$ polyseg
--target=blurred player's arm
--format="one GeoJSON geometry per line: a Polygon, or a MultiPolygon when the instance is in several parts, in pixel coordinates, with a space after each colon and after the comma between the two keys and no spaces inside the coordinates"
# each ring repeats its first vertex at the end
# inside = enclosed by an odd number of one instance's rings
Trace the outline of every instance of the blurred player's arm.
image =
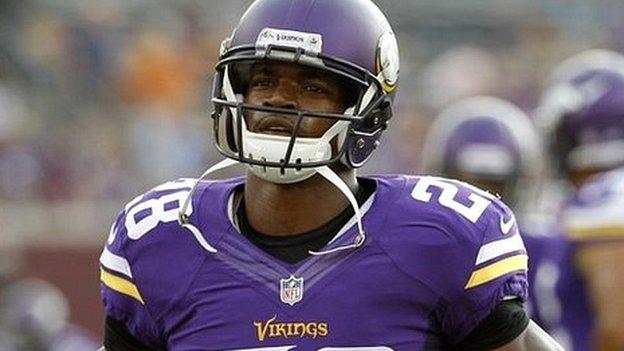
{"type": "MultiPolygon", "coordinates": [[[[614,350],[619,351],[624,349],[624,301],[621,294],[624,289],[624,242],[595,243],[579,247],[576,256],[578,266],[584,277],[589,290],[595,315],[595,322],[597,341],[596,349],[608,351],[614,350]]],[[[624,237],[624,227],[621,235],[624,237]]]]}

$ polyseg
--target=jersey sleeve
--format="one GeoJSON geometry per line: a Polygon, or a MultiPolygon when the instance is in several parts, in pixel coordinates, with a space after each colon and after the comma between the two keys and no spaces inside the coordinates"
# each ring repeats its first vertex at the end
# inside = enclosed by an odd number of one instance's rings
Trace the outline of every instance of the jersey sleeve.
{"type": "Polygon", "coordinates": [[[465,243],[458,242],[456,247],[449,248],[451,252],[457,252],[456,256],[450,256],[449,260],[455,267],[450,269],[447,283],[441,308],[436,312],[445,335],[454,343],[460,342],[468,335],[492,312],[501,301],[515,299],[525,302],[528,297],[528,257],[512,211],[498,200],[493,200],[483,215],[484,227],[481,229],[477,227],[470,228],[473,232],[465,243]],[[460,258],[459,252],[463,252],[460,258]]]}
{"type": "MultiPolygon", "coordinates": [[[[198,269],[206,257],[205,251],[197,242],[193,234],[178,224],[179,210],[187,196],[193,181],[184,179],[163,184],[136,198],[126,205],[112,225],[109,236],[100,258],[101,291],[106,315],[113,319],[124,323],[128,331],[142,343],[154,349],[164,349],[167,341],[166,336],[175,323],[176,308],[185,297],[198,269]]],[[[186,211],[193,223],[198,220],[196,210],[197,202],[194,197],[186,211]]]]}
{"type": "Polygon", "coordinates": [[[572,242],[584,243],[602,240],[624,240],[624,167],[599,176],[580,188],[563,209],[561,220],[565,233],[572,242]]]}
{"type": "Polygon", "coordinates": [[[399,239],[393,248],[385,245],[400,267],[432,292],[436,301],[432,309],[432,314],[439,331],[445,340],[453,344],[458,344],[476,328],[496,307],[502,300],[513,299],[526,300],[528,287],[527,278],[528,257],[512,211],[496,197],[479,189],[458,181],[435,177],[417,177],[404,191],[409,196],[403,196],[397,201],[396,210],[391,212],[389,220],[395,225],[396,235],[399,239]]]}
{"type": "Polygon", "coordinates": [[[145,302],[142,291],[136,279],[136,274],[126,256],[125,250],[128,243],[127,232],[124,225],[126,214],[122,211],[113,225],[106,245],[100,257],[100,271],[101,293],[106,316],[123,323],[131,334],[143,343],[155,349],[159,349],[161,345],[159,329],[145,302]]]}

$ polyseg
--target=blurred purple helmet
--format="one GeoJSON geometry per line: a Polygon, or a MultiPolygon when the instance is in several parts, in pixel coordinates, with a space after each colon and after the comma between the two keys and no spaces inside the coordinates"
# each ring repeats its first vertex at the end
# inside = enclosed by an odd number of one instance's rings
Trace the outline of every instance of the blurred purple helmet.
{"type": "Polygon", "coordinates": [[[539,138],[529,118],[516,106],[506,101],[494,97],[480,96],[461,100],[445,109],[436,119],[430,127],[423,152],[423,165],[426,172],[448,177],[470,177],[470,179],[502,183],[505,200],[510,203],[516,203],[520,194],[520,187],[527,194],[526,184],[533,181],[541,169],[539,159],[539,138]]]}
{"type": "Polygon", "coordinates": [[[231,35],[222,44],[212,91],[213,113],[216,144],[221,153],[225,156],[250,165],[252,172],[268,180],[280,183],[290,183],[302,180],[314,174],[314,168],[327,165],[340,160],[350,167],[359,167],[367,161],[378,144],[380,136],[392,114],[391,105],[398,81],[399,63],[397,42],[387,19],[374,3],[368,0],[257,0],[248,9],[231,35]],[[312,67],[339,77],[353,87],[355,98],[352,106],[341,114],[326,113],[244,104],[242,96],[251,65],[266,60],[284,61],[312,67]],[[247,130],[242,114],[247,110],[273,112],[298,118],[328,118],[338,121],[320,138],[297,138],[297,125],[291,137],[258,135],[247,130]]]}
{"type": "Polygon", "coordinates": [[[624,56],[614,52],[603,50],[590,50],[571,57],[559,65],[554,72],[536,114],[537,123],[543,131],[559,169],[567,173],[578,171],[597,171],[610,169],[624,164],[624,56]]]}

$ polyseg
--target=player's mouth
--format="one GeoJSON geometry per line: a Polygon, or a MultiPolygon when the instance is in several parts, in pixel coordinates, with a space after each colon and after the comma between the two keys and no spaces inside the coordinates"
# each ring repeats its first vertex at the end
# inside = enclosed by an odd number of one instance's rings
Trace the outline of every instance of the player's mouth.
{"type": "Polygon", "coordinates": [[[253,127],[253,131],[259,133],[275,135],[284,136],[291,136],[294,128],[294,119],[290,118],[281,117],[275,116],[268,116],[263,118],[253,127]]]}

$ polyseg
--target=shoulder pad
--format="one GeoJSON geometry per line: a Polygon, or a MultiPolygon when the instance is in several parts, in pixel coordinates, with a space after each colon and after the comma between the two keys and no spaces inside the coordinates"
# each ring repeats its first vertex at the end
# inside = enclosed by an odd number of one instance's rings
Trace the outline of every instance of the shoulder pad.
{"type": "MultiPolygon", "coordinates": [[[[184,272],[193,271],[203,260],[202,249],[190,233],[178,223],[179,211],[195,181],[194,179],[180,179],[159,186],[135,198],[124,207],[111,227],[107,242],[100,258],[102,283],[109,289],[133,299],[141,304],[161,303],[174,297],[166,286],[186,286],[188,276],[184,272]],[[158,283],[167,275],[168,284],[158,283]]],[[[186,214],[192,214],[193,204],[190,204],[186,214]]],[[[164,306],[160,305],[157,310],[162,311],[164,306]]],[[[180,295],[184,289],[180,289],[180,295]]]]}
{"type": "Polygon", "coordinates": [[[526,251],[513,214],[509,208],[496,197],[471,185],[456,180],[424,176],[420,177],[408,177],[398,191],[403,192],[395,197],[396,201],[388,212],[384,234],[377,237],[381,246],[401,270],[418,282],[427,286],[438,298],[435,313],[448,340],[461,340],[503,299],[512,297],[524,300],[527,296],[526,274],[528,262],[526,251]]]}
{"type": "Polygon", "coordinates": [[[464,283],[466,288],[472,288],[490,281],[515,270],[526,270],[527,261],[526,252],[513,212],[497,197],[469,184],[455,180],[438,177],[409,177],[402,192],[407,194],[399,197],[395,209],[389,216],[389,222],[395,235],[402,242],[413,242],[419,245],[427,245],[422,250],[437,251],[462,255],[463,263],[459,264],[468,274],[464,283]],[[486,270],[490,266],[496,267],[496,274],[492,274],[492,269],[486,270]]]}
{"type": "Polygon", "coordinates": [[[509,234],[513,234],[518,230],[511,210],[497,197],[488,192],[467,183],[452,179],[428,176],[410,177],[406,183],[405,195],[400,198],[401,205],[405,212],[411,212],[410,216],[405,219],[412,220],[416,217],[422,220],[430,220],[432,224],[448,230],[462,229],[459,234],[469,232],[477,235],[474,239],[478,242],[485,241],[509,234]],[[485,231],[491,225],[491,230],[485,231]]]}

